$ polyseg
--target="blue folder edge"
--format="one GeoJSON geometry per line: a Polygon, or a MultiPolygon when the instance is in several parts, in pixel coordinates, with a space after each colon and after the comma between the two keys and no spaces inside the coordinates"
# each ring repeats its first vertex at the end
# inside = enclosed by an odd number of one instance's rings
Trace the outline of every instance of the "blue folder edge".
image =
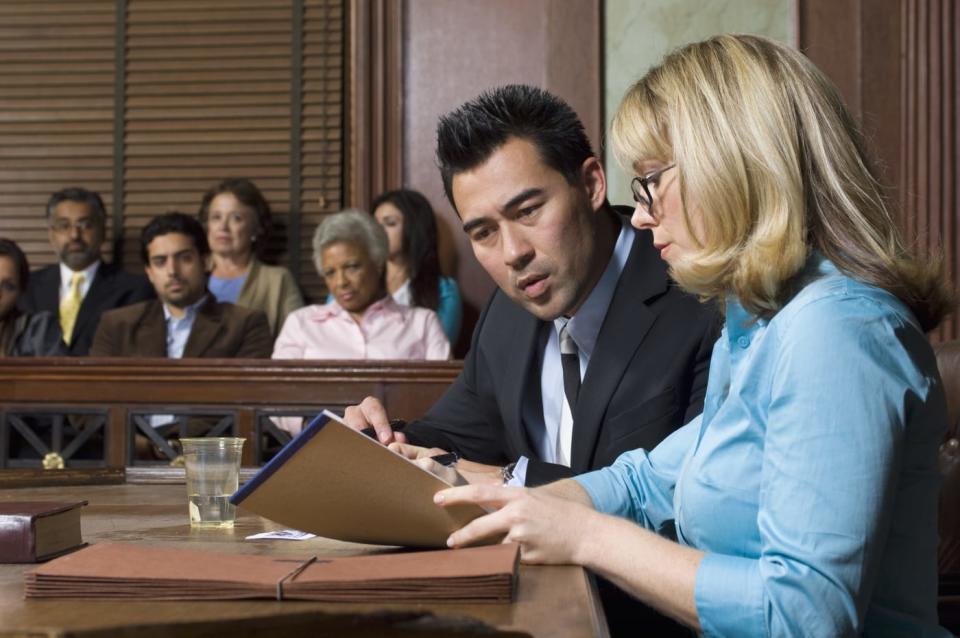
{"type": "Polygon", "coordinates": [[[322,413],[315,417],[305,429],[285,446],[265,465],[261,468],[259,472],[241,487],[230,498],[230,502],[235,505],[240,505],[244,499],[252,493],[269,478],[301,448],[321,430],[331,420],[326,414],[322,413]]]}

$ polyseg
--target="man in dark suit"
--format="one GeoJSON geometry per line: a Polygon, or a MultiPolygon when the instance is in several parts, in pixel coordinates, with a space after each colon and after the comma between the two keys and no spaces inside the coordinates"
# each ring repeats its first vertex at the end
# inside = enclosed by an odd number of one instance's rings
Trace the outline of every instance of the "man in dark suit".
{"type": "Polygon", "coordinates": [[[272,338],[265,315],[261,312],[226,303],[219,303],[207,290],[207,262],[210,252],[205,233],[198,220],[181,213],[169,213],[153,219],[143,230],[141,244],[146,273],[159,298],[105,313],[90,352],[95,356],[238,358],[269,358],[272,348],[272,338]]]}
{"type": "MultiPolygon", "coordinates": [[[[441,119],[438,129],[438,158],[447,197],[458,213],[477,259],[498,285],[475,330],[462,373],[428,414],[402,431],[393,432],[382,404],[372,396],[346,410],[345,419],[353,428],[374,427],[381,441],[416,459],[452,450],[463,457],[455,469],[470,481],[534,486],[608,465],[622,452],[641,447],[649,449],[702,411],[711,351],[719,330],[718,313],[673,286],[649,231],[634,231],[623,214],[607,203],[605,174],[575,113],[561,100],[541,90],[523,86],[508,86],[486,93],[441,119]]],[[[628,635],[641,626],[652,635],[686,635],[684,629],[639,604],[608,583],[601,581],[601,591],[613,635],[628,635]]]]}
{"type": "Polygon", "coordinates": [[[48,236],[60,262],[32,272],[28,287],[21,301],[22,308],[29,312],[47,311],[58,317],[68,355],[87,355],[101,316],[106,311],[154,297],[153,289],[144,276],[126,272],[113,264],[103,263],[100,259],[100,250],[105,234],[106,211],[99,194],[80,188],[67,188],[52,194],[47,205],[48,236]]]}
{"type": "MultiPolygon", "coordinates": [[[[673,286],[649,232],[632,230],[624,214],[607,203],[605,174],[574,111],[553,95],[532,87],[508,86],[483,95],[441,119],[438,130],[438,158],[447,196],[458,212],[477,258],[499,286],[480,318],[461,374],[427,415],[400,432],[392,432],[381,404],[372,397],[346,411],[345,418],[353,428],[374,427],[382,442],[396,441],[457,452],[463,459],[457,469],[471,481],[536,485],[608,465],[622,452],[640,447],[650,448],[702,411],[710,354],[719,329],[717,312],[673,286]],[[567,373],[560,332],[567,324],[575,342],[573,378],[567,373]]],[[[409,447],[407,453],[434,453],[409,447]]]]}

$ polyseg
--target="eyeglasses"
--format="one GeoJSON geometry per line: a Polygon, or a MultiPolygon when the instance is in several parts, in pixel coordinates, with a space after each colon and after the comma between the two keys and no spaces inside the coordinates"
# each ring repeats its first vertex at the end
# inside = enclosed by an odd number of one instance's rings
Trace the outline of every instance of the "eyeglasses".
{"type": "Polygon", "coordinates": [[[55,232],[64,233],[72,231],[75,228],[83,232],[87,232],[97,227],[98,225],[96,220],[86,218],[80,219],[72,223],[69,219],[55,219],[49,226],[55,232]]]}
{"type": "Polygon", "coordinates": [[[643,205],[648,212],[652,210],[652,196],[650,190],[650,185],[656,186],[659,179],[663,173],[675,167],[677,164],[672,164],[653,172],[644,177],[636,177],[631,180],[631,185],[634,201],[639,204],[643,205]]]}

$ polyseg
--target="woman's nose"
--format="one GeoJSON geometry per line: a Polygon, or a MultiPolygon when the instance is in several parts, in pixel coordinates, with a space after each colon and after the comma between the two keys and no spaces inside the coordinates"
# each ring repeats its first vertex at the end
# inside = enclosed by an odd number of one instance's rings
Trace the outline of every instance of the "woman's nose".
{"type": "Polygon", "coordinates": [[[654,227],[657,225],[657,221],[650,211],[650,207],[642,203],[636,203],[634,211],[631,217],[631,225],[637,229],[645,229],[654,227]]]}

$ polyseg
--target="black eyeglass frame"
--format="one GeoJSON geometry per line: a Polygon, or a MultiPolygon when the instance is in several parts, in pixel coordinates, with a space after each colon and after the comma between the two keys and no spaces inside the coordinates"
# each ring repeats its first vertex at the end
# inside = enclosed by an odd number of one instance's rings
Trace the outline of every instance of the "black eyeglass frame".
{"type": "Polygon", "coordinates": [[[643,177],[637,176],[631,180],[631,188],[634,200],[638,204],[642,204],[648,211],[652,210],[652,196],[649,189],[649,184],[659,179],[662,174],[676,166],[674,162],[643,177]]]}

